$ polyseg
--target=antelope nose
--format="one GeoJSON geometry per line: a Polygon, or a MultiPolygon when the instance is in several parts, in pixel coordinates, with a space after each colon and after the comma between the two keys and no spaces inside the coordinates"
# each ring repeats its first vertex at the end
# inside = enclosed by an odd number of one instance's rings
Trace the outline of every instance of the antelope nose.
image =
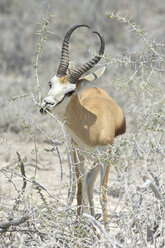
{"type": "Polygon", "coordinates": [[[43,108],[39,108],[41,109],[39,110],[41,114],[45,114],[46,112],[43,108]]]}

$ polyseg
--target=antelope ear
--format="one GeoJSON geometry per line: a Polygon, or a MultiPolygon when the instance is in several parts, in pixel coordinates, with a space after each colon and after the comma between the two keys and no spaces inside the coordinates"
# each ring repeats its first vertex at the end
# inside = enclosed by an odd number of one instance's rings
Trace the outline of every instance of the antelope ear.
{"type": "Polygon", "coordinates": [[[68,68],[66,73],[68,74],[66,75],[70,75],[73,70],[75,69],[76,65],[74,61],[70,61],[69,64],[68,68]]]}
{"type": "Polygon", "coordinates": [[[83,81],[81,80],[89,81],[93,81],[100,77],[101,77],[101,76],[104,72],[106,67],[104,66],[100,68],[94,72],[85,76],[79,78],[79,80],[80,80],[83,81]]]}

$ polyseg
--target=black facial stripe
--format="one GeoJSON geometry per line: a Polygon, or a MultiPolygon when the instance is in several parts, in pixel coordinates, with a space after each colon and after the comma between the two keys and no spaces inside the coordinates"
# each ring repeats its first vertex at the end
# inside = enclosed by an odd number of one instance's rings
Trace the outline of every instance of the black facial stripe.
{"type": "Polygon", "coordinates": [[[73,91],[66,93],[65,96],[69,97],[75,92],[73,91]]]}

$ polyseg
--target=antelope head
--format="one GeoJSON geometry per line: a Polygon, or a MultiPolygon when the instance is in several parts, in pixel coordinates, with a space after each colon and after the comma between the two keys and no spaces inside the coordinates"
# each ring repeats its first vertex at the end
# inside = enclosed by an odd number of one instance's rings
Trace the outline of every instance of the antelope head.
{"type": "Polygon", "coordinates": [[[81,27],[85,27],[90,28],[89,26],[83,24],[81,25],[76,25],[69,29],[66,34],[63,41],[61,54],[61,58],[58,70],[57,71],[57,75],[53,76],[48,84],[49,84],[49,91],[47,95],[43,100],[41,109],[40,110],[41,114],[46,112],[46,110],[51,111],[64,100],[65,97],[69,97],[76,91],[80,88],[80,83],[81,85],[82,80],[91,81],[95,80],[97,78],[102,75],[105,69],[105,67],[103,67],[95,71],[95,73],[92,73],[84,77],[81,76],[92,68],[100,61],[102,53],[103,54],[104,53],[105,43],[103,38],[97,31],[92,32],[99,36],[101,44],[100,47],[99,54],[97,55],[92,59],[88,62],[76,69],[75,70],[75,66],[74,62],[69,62],[69,41],[72,34],[74,30],[81,27]]]}

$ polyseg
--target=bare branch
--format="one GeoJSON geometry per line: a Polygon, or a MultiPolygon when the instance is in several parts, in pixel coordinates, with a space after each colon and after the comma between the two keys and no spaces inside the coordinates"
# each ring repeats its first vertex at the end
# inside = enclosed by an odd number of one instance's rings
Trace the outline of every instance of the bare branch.
{"type": "Polygon", "coordinates": [[[4,230],[2,230],[0,231],[5,231],[5,229],[6,229],[12,226],[17,226],[27,221],[30,217],[29,213],[28,215],[25,215],[20,218],[19,218],[15,220],[13,220],[0,224],[0,228],[4,230]]]}
{"type": "Polygon", "coordinates": [[[107,232],[104,226],[97,220],[92,216],[88,214],[84,213],[83,216],[89,219],[94,226],[98,227],[101,233],[103,233],[103,234],[105,238],[112,246],[112,247],[117,248],[124,248],[124,246],[114,239],[110,237],[110,236],[107,232]]]}
{"type": "Polygon", "coordinates": [[[17,152],[18,162],[20,167],[21,173],[23,180],[22,191],[24,191],[26,187],[27,181],[26,183],[26,178],[24,164],[21,158],[19,153],[17,151],[16,154],[17,152]]]}

